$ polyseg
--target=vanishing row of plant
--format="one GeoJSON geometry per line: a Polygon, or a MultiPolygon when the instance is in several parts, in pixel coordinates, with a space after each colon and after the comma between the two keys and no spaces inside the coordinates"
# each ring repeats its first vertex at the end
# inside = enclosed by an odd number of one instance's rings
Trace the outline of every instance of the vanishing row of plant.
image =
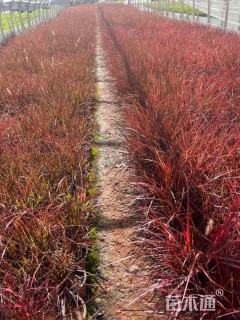
{"type": "Polygon", "coordinates": [[[105,50],[121,96],[125,98],[124,114],[129,128],[128,132],[130,153],[135,162],[138,185],[142,188],[144,209],[142,213],[149,215],[145,238],[141,240],[147,245],[147,254],[153,262],[152,274],[157,283],[148,291],[156,290],[160,302],[155,311],[162,310],[162,299],[168,295],[180,296],[182,301],[192,293],[196,298],[193,311],[177,311],[174,315],[166,314],[166,320],[175,316],[179,319],[240,319],[240,235],[239,231],[240,221],[239,213],[240,199],[240,128],[239,124],[240,118],[239,102],[240,98],[240,39],[238,34],[226,33],[221,30],[199,25],[155,16],[151,14],[139,12],[133,8],[123,6],[101,5],[102,25],[105,36],[105,50]],[[212,295],[216,300],[216,312],[200,310],[200,296],[212,295]],[[220,297],[216,296],[216,289],[222,289],[224,294],[220,297]]]}
{"type": "Polygon", "coordinates": [[[83,311],[83,299],[86,283],[86,257],[89,245],[89,229],[87,221],[91,212],[91,197],[88,192],[89,184],[89,158],[91,154],[92,107],[94,98],[95,66],[95,8],[86,5],[78,8],[68,9],[52,22],[25,33],[11,40],[0,51],[0,170],[0,319],[66,319],[70,313],[83,311]]]}

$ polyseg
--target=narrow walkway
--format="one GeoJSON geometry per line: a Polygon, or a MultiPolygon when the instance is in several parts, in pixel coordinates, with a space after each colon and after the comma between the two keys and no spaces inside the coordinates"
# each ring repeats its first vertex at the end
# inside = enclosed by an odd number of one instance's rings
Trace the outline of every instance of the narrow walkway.
{"type": "Polygon", "coordinates": [[[98,89],[99,101],[96,113],[96,117],[99,128],[99,138],[98,142],[99,154],[97,164],[97,177],[98,185],[101,195],[98,202],[101,212],[101,217],[99,227],[99,241],[101,265],[100,270],[103,280],[98,292],[98,296],[96,300],[99,310],[98,314],[95,319],[120,320],[124,320],[129,319],[134,320],[155,319],[148,314],[148,306],[144,302],[130,303],[140,296],[148,286],[147,280],[149,276],[148,274],[150,270],[142,260],[139,254],[139,249],[133,242],[134,236],[139,227],[138,223],[131,214],[131,207],[136,197],[136,192],[130,184],[130,180],[131,171],[128,166],[129,162],[126,149],[123,148],[126,143],[122,134],[124,131],[124,125],[122,124],[121,105],[118,101],[118,97],[113,87],[113,80],[110,76],[106,67],[103,51],[101,45],[101,38],[99,33],[97,48],[97,73],[98,81],[97,85],[98,89]]]}

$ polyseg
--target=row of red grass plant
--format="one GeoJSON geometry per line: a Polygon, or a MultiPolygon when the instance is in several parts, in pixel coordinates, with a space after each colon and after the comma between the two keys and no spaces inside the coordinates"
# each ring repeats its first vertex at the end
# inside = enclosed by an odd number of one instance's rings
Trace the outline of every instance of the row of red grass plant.
{"type": "Polygon", "coordinates": [[[9,320],[38,319],[67,319],[70,314],[83,311],[83,301],[86,279],[86,256],[89,243],[89,229],[87,221],[91,210],[91,199],[88,193],[89,184],[88,179],[92,122],[91,114],[94,96],[95,71],[95,8],[88,6],[67,9],[53,21],[12,39],[0,51],[0,180],[0,318],[9,320]]]}
{"type": "Polygon", "coordinates": [[[239,216],[240,196],[240,167],[240,109],[240,39],[238,34],[226,32],[197,24],[160,17],[124,6],[101,5],[102,26],[107,57],[121,96],[125,98],[124,114],[129,128],[128,134],[130,153],[134,161],[137,174],[138,184],[142,189],[145,207],[144,211],[148,216],[148,222],[145,228],[146,236],[142,241],[147,245],[147,255],[153,261],[152,273],[156,283],[150,290],[156,290],[160,303],[155,308],[156,316],[162,305],[162,298],[168,296],[180,296],[181,302],[185,303],[190,294],[195,296],[197,305],[192,312],[186,307],[186,311],[167,312],[164,318],[169,319],[239,319],[240,315],[240,220],[239,216]],[[216,311],[200,311],[200,297],[212,294],[216,302],[216,311]],[[217,289],[223,289],[222,297],[215,294],[217,289]]]}

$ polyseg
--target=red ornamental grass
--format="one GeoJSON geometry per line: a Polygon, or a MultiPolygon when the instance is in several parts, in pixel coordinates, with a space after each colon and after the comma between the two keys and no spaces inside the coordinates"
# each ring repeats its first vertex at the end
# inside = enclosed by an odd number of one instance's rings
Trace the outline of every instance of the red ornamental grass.
{"type": "MultiPolygon", "coordinates": [[[[176,313],[177,318],[216,319],[238,319],[240,314],[239,305],[240,284],[239,191],[239,143],[240,129],[239,125],[240,77],[240,39],[238,35],[196,24],[159,17],[122,6],[101,5],[100,10],[110,68],[116,79],[118,89],[125,100],[124,114],[129,127],[129,149],[135,163],[137,179],[143,191],[145,206],[149,221],[144,241],[147,246],[147,252],[153,263],[153,272],[159,295],[178,294],[183,297],[191,294],[198,295],[215,295],[217,289],[223,289],[224,295],[216,298],[217,307],[215,312],[176,313]]],[[[172,316],[166,314],[167,319],[172,316]]]]}
{"type": "Polygon", "coordinates": [[[21,35],[11,40],[0,50],[0,83],[1,87],[0,98],[0,147],[1,151],[0,166],[0,319],[63,319],[78,310],[82,311],[86,282],[86,256],[89,244],[87,219],[91,211],[91,198],[88,192],[89,185],[88,178],[91,138],[91,116],[95,87],[94,63],[95,53],[95,8],[90,6],[67,9],[51,22],[21,35]]]}

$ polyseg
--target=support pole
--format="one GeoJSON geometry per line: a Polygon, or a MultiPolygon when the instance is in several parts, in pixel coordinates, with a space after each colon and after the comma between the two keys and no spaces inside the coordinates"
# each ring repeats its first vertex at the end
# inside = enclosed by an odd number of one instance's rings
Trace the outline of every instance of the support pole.
{"type": "Polygon", "coordinates": [[[193,21],[195,21],[195,0],[193,0],[193,8],[192,13],[193,17],[193,21]]]}
{"type": "Polygon", "coordinates": [[[224,27],[225,28],[227,28],[228,21],[229,11],[229,0],[226,0],[225,12],[224,27]]]}
{"type": "Polygon", "coordinates": [[[211,5],[210,0],[208,0],[208,10],[207,23],[210,24],[210,17],[211,17],[210,13],[211,5]]]}

